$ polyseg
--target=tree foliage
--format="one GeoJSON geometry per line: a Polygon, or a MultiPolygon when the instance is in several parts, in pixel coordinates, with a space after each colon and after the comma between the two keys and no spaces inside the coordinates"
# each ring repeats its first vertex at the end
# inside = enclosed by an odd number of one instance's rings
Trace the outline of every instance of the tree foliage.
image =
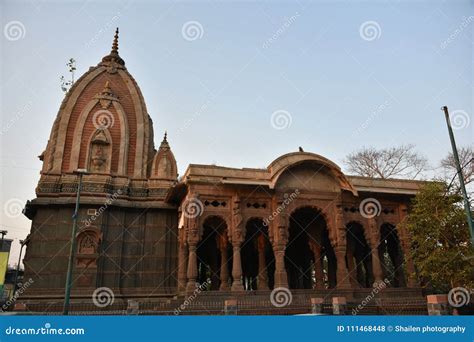
{"type": "Polygon", "coordinates": [[[66,64],[66,65],[71,76],[71,80],[66,80],[65,76],[60,76],[61,91],[62,90],[66,94],[74,83],[74,78],[76,67],[76,62],[74,58],[70,58],[66,64]]]}
{"type": "Polygon", "coordinates": [[[436,291],[445,293],[451,288],[458,286],[469,288],[474,287],[474,254],[470,240],[469,230],[464,210],[462,204],[462,199],[459,195],[448,193],[447,184],[439,182],[432,182],[425,185],[414,199],[412,208],[405,223],[411,236],[412,242],[411,256],[419,275],[426,283],[425,285],[432,287],[436,291]]]}
{"type": "Polygon", "coordinates": [[[365,177],[390,178],[403,178],[414,179],[421,175],[423,171],[427,170],[428,164],[426,159],[415,151],[413,145],[401,145],[401,146],[382,149],[378,150],[372,147],[365,147],[347,156],[345,163],[350,173],[365,177]]]}

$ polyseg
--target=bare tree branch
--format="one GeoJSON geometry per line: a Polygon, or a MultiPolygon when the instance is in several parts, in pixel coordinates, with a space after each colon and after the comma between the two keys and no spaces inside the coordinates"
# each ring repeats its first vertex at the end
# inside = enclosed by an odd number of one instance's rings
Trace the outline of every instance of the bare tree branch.
{"type": "Polygon", "coordinates": [[[358,175],[367,177],[390,178],[400,178],[415,179],[428,169],[428,164],[426,159],[415,151],[413,145],[401,145],[403,146],[394,147],[378,150],[372,147],[364,148],[349,155],[344,162],[347,167],[349,172],[358,175]]]}
{"type": "MultiPolygon", "coordinates": [[[[466,147],[462,147],[458,149],[458,154],[461,166],[464,179],[466,185],[470,183],[474,180],[474,164],[472,160],[474,157],[474,149],[471,145],[466,147]]],[[[450,152],[440,163],[447,177],[453,177],[457,174],[457,170],[453,154],[450,152]]]]}

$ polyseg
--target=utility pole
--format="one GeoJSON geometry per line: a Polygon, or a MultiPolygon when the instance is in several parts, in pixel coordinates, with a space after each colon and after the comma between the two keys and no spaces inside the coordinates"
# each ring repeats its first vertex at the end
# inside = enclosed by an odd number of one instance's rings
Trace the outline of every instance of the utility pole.
{"type": "Polygon", "coordinates": [[[74,257],[76,246],[76,240],[77,222],[80,200],[80,194],[82,186],[82,176],[88,172],[84,169],[79,169],[74,172],[79,176],[78,184],[76,196],[75,210],[73,216],[73,223],[72,230],[70,251],[68,265],[66,281],[65,288],[65,296],[63,310],[63,315],[68,315],[70,302],[70,296],[72,284],[72,276],[74,261],[74,257]]]}
{"type": "Polygon", "coordinates": [[[473,247],[474,245],[473,221],[472,216],[469,200],[466,189],[461,165],[460,164],[458,153],[452,128],[450,121],[449,114],[447,106],[443,106],[442,109],[444,112],[449,134],[450,139],[457,171],[458,179],[459,177],[460,186],[464,200],[464,205],[471,238],[471,243],[473,247]]]}

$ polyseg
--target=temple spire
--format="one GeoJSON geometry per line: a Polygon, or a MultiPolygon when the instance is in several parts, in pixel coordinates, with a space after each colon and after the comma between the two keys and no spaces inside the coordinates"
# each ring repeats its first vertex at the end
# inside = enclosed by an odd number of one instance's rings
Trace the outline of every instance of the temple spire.
{"type": "Polygon", "coordinates": [[[117,54],[118,56],[118,43],[119,33],[119,29],[117,26],[115,33],[112,46],[111,54],[117,54]]]}
{"type": "Polygon", "coordinates": [[[124,60],[120,57],[118,52],[119,48],[118,44],[119,34],[119,28],[117,27],[115,31],[114,39],[113,40],[111,52],[101,60],[104,65],[116,67],[117,64],[121,66],[124,66],[125,64],[124,60]]]}

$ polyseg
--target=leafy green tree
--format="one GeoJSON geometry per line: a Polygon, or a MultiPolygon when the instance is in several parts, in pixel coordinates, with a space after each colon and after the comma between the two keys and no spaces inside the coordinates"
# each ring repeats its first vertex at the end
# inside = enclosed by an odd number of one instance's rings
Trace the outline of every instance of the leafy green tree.
{"type": "Polygon", "coordinates": [[[460,195],[449,193],[446,183],[441,182],[432,182],[425,185],[414,199],[412,209],[409,214],[406,223],[408,230],[411,234],[412,244],[411,255],[419,276],[425,281],[427,287],[431,287],[437,292],[445,293],[454,287],[461,286],[469,289],[474,287],[474,254],[470,240],[469,230],[460,195]]]}

